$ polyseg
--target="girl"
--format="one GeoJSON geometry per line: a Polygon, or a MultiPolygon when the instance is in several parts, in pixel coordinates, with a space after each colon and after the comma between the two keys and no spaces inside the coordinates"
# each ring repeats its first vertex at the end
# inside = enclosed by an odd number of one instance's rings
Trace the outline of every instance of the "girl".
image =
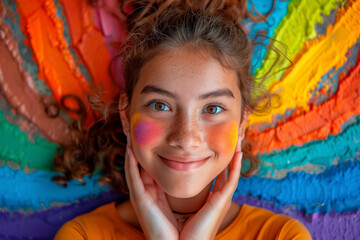
{"type": "MultiPolygon", "coordinates": [[[[240,206],[231,201],[240,176],[242,153],[242,142],[244,138],[247,119],[250,112],[258,109],[255,83],[249,72],[251,59],[250,42],[239,24],[245,4],[234,1],[172,1],[156,1],[146,5],[134,4],[135,8],[130,15],[129,32],[122,54],[126,89],[112,104],[118,105],[119,112],[110,111],[105,120],[99,121],[90,128],[84,137],[78,137],[77,142],[82,152],[70,145],[56,159],[55,164],[66,176],[64,180],[81,177],[94,171],[95,163],[99,163],[109,174],[101,181],[108,181],[124,191],[128,190],[130,199],[119,204],[111,203],[78,217],[64,225],[57,234],[56,239],[144,239],[261,239],[312,239],[305,227],[296,220],[261,209],[244,205],[240,206]],[[124,163],[126,185],[119,171],[124,163]],[[124,147],[122,134],[126,135],[126,154],[124,147]]],[[[248,175],[256,168],[256,162],[252,162],[248,175]]]]}

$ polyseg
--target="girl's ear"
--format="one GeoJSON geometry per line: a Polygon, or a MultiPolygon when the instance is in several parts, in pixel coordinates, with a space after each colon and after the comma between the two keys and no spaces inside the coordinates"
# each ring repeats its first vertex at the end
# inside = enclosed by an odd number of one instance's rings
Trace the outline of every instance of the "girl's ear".
{"type": "Polygon", "coordinates": [[[245,134],[248,118],[250,114],[250,110],[246,108],[245,108],[239,127],[238,135],[238,139],[236,149],[236,151],[241,151],[241,144],[244,138],[245,138],[245,134]]]}
{"type": "Polygon", "coordinates": [[[130,113],[129,115],[130,109],[130,104],[128,103],[128,99],[125,93],[124,93],[120,95],[118,108],[119,108],[120,115],[121,121],[123,127],[123,131],[126,136],[129,136],[130,132],[130,113]]]}

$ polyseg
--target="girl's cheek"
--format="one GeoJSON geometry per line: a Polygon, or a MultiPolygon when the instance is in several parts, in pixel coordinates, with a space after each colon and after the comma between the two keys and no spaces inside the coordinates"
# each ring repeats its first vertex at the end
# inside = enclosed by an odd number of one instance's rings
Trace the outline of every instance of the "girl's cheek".
{"type": "Polygon", "coordinates": [[[231,122],[227,122],[211,126],[208,127],[206,131],[207,131],[206,135],[208,144],[209,144],[209,147],[221,153],[228,154],[232,154],[235,150],[238,138],[238,124],[234,121],[229,121],[231,122]]]}
{"type": "Polygon", "coordinates": [[[138,145],[149,146],[156,144],[157,140],[161,137],[162,133],[162,128],[160,124],[154,121],[147,119],[142,118],[140,114],[138,113],[137,113],[132,116],[131,121],[131,127],[133,139],[138,145]]]}

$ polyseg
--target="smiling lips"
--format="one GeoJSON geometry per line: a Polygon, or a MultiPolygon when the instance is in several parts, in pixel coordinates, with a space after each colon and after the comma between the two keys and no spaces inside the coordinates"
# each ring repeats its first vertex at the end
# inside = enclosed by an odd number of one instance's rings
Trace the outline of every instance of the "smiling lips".
{"type": "Polygon", "coordinates": [[[170,168],[174,170],[181,171],[186,171],[190,170],[195,169],[203,165],[209,158],[209,157],[199,160],[185,160],[187,159],[181,160],[183,159],[179,160],[178,159],[174,160],[162,157],[163,156],[159,156],[160,159],[170,168]]]}

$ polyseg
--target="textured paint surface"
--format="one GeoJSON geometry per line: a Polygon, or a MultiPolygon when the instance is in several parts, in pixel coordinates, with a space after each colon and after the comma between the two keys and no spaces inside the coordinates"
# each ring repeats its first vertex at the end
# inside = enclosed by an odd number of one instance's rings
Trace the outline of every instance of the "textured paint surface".
{"type": "MultiPolygon", "coordinates": [[[[73,94],[80,98],[85,105],[87,105],[86,95],[90,93],[90,89],[96,87],[96,92],[108,102],[114,95],[114,91],[110,91],[115,85],[111,80],[108,71],[104,71],[110,62],[110,58],[99,31],[92,28],[93,23],[89,19],[84,23],[88,32],[85,34],[73,44],[78,47],[81,53],[85,53],[89,58],[81,58],[94,60],[86,62],[93,77],[95,82],[89,85],[75,62],[66,39],[63,35],[64,30],[64,25],[61,20],[56,14],[56,9],[53,1],[43,0],[31,0],[29,1],[19,1],[17,8],[20,15],[26,22],[24,33],[27,37],[39,67],[39,78],[43,79],[50,88],[58,103],[65,94],[73,94]],[[96,56],[102,56],[101,61],[93,61],[97,58],[96,56]]],[[[77,110],[79,107],[76,102],[70,100],[65,102],[66,106],[77,110]]],[[[83,15],[90,19],[92,15],[91,9],[85,4],[78,3],[78,5],[85,6],[86,15],[83,15]]],[[[88,113],[85,125],[89,125],[93,119],[92,115],[88,113]]],[[[65,12],[68,9],[66,4],[70,1],[64,1],[65,12]]],[[[69,16],[78,16],[71,12],[69,16]]],[[[71,27],[72,21],[69,21],[71,27]]]]}
{"type": "Polygon", "coordinates": [[[333,67],[339,68],[347,59],[345,55],[348,49],[355,44],[360,34],[360,19],[357,17],[360,13],[360,3],[356,1],[348,4],[350,5],[343,13],[339,21],[333,26],[328,27],[327,32],[325,36],[319,36],[319,38],[306,43],[301,51],[304,54],[292,61],[294,66],[286,72],[282,79],[271,86],[270,91],[274,93],[279,93],[283,102],[278,108],[273,108],[270,114],[260,117],[249,117],[249,124],[253,124],[259,122],[271,122],[273,117],[278,114],[283,115],[288,111],[292,111],[296,109],[308,111],[309,107],[307,104],[311,96],[311,91],[314,90],[322,75],[329,71],[333,67]],[[316,59],[316,61],[311,60],[316,59]]]}
{"type": "Polygon", "coordinates": [[[0,210],[0,223],[1,229],[6,229],[6,232],[0,230],[0,239],[28,239],[30,235],[34,239],[53,239],[57,231],[61,226],[64,221],[69,221],[76,216],[90,211],[101,205],[114,201],[120,201],[124,199],[125,195],[112,192],[106,192],[97,196],[87,197],[77,201],[72,204],[64,204],[61,206],[53,206],[45,210],[23,211],[21,210],[11,211],[3,209],[0,210]]]}
{"type": "Polygon", "coordinates": [[[26,37],[22,32],[23,27],[20,22],[20,16],[17,10],[17,1],[9,0],[5,0],[1,2],[6,9],[5,18],[4,18],[11,29],[13,37],[18,47],[20,56],[23,61],[22,66],[30,75],[33,81],[33,84],[37,92],[41,93],[43,95],[51,95],[51,91],[48,87],[43,80],[37,77],[39,71],[37,63],[34,60],[34,56],[29,45],[28,45],[26,37]]]}
{"type": "MultiPolygon", "coordinates": [[[[67,123],[62,118],[58,117],[52,118],[48,116],[44,110],[47,105],[51,105],[51,99],[41,95],[36,91],[30,75],[21,68],[21,59],[15,41],[12,39],[10,27],[1,18],[0,23],[2,30],[0,48],[0,54],[2,57],[0,61],[0,91],[3,92],[3,96],[16,111],[28,119],[32,124],[36,125],[49,140],[59,143],[65,143],[68,139],[68,130],[67,123]]],[[[5,11],[1,9],[0,14],[3,18],[5,11]]]]}
{"type": "Polygon", "coordinates": [[[349,239],[357,239],[360,234],[360,228],[356,227],[360,225],[360,211],[349,212],[341,213],[336,213],[335,211],[331,211],[329,214],[319,213],[311,215],[306,215],[301,211],[297,210],[291,206],[281,206],[280,208],[273,203],[266,201],[262,201],[256,198],[247,196],[240,196],[232,199],[239,204],[246,204],[267,209],[273,212],[290,216],[295,218],[301,221],[307,228],[311,234],[314,239],[336,239],[340,240],[349,239]]]}
{"type": "MultiPolygon", "coordinates": [[[[115,54],[113,49],[109,49],[108,44],[105,43],[113,42],[119,45],[123,39],[116,35],[122,35],[122,32],[118,33],[118,30],[110,33],[106,32],[106,36],[104,36],[103,31],[107,25],[104,23],[100,29],[96,26],[94,12],[92,7],[88,5],[86,1],[79,0],[73,1],[69,1],[59,0],[63,7],[71,31],[70,34],[73,46],[73,48],[77,51],[87,67],[94,81],[96,88],[96,92],[107,101],[111,100],[117,91],[116,85],[111,78],[109,71],[109,65],[113,56],[119,52],[117,50],[115,54]]],[[[122,25],[118,21],[117,23],[118,29],[123,29],[122,25]]],[[[111,24],[114,22],[110,22],[107,24],[111,24]]]]}
{"type": "MultiPolygon", "coordinates": [[[[251,39],[255,39],[256,43],[254,50],[255,51],[252,60],[252,69],[255,73],[257,70],[262,68],[262,65],[267,61],[263,61],[268,49],[261,44],[268,44],[271,39],[262,37],[260,37],[264,35],[267,37],[271,37],[274,35],[274,31],[282,21],[286,15],[288,10],[288,5],[291,1],[276,1],[275,6],[272,13],[268,18],[266,22],[256,23],[248,20],[244,21],[248,30],[249,28],[249,34],[251,39]],[[258,33],[261,36],[257,36],[258,33]]],[[[255,6],[257,11],[264,14],[268,13],[271,9],[271,1],[253,1],[254,6],[255,6]]]]}
{"type": "Polygon", "coordinates": [[[135,142],[140,145],[151,145],[161,136],[162,132],[160,125],[157,122],[148,120],[149,119],[143,119],[139,113],[135,113],[131,118],[131,124],[132,134],[134,137],[135,142]]]}
{"type": "Polygon", "coordinates": [[[360,87],[359,83],[360,75],[360,67],[359,62],[355,62],[358,64],[348,70],[348,75],[340,74],[338,78],[339,84],[337,92],[329,99],[323,103],[312,107],[311,110],[290,118],[285,122],[278,123],[276,127],[272,127],[262,131],[255,129],[248,130],[248,139],[254,143],[252,149],[254,153],[259,152],[264,153],[275,149],[278,150],[289,147],[293,145],[298,145],[315,140],[322,139],[326,139],[328,135],[338,135],[343,129],[343,127],[353,116],[360,115],[360,87]]]}
{"type": "Polygon", "coordinates": [[[80,182],[76,180],[69,182],[67,187],[64,187],[50,180],[53,177],[59,175],[58,173],[39,170],[38,171],[27,174],[20,170],[13,170],[6,166],[0,167],[0,178],[2,179],[2,183],[0,187],[0,196],[1,194],[0,202],[1,206],[5,206],[9,209],[15,210],[16,209],[26,209],[24,210],[33,209],[44,209],[49,207],[53,204],[60,203],[64,204],[75,203],[77,200],[85,197],[96,196],[109,189],[106,187],[102,187],[97,181],[98,176],[89,177],[85,177],[83,181],[87,182],[85,186],[80,182]]]}
{"type": "MultiPolygon", "coordinates": [[[[336,136],[329,136],[325,141],[316,141],[306,144],[301,147],[293,146],[285,150],[278,153],[275,152],[264,155],[262,155],[261,160],[267,163],[273,164],[273,170],[285,169],[289,169],[301,166],[308,163],[311,163],[315,165],[328,166],[332,164],[336,158],[341,158],[345,159],[354,157],[360,153],[360,127],[359,118],[354,118],[355,123],[350,125],[340,134],[336,136]]],[[[264,165],[263,164],[260,168],[259,175],[267,173],[272,167],[264,165]]]]}
{"type": "MultiPolygon", "coordinates": [[[[285,45],[287,50],[285,53],[288,58],[293,59],[294,57],[301,49],[306,40],[313,39],[316,37],[315,24],[323,22],[322,15],[328,15],[331,9],[333,9],[339,4],[343,4],[345,0],[321,0],[317,1],[305,0],[292,0],[288,6],[288,13],[282,20],[280,24],[274,32],[273,38],[280,43],[276,45],[276,46],[283,50],[281,44],[285,45]],[[306,22],[302,20],[306,18],[306,22]]],[[[266,85],[270,86],[273,81],[277,80],[284,70],[289,66],[289,62],[281,59],[283,61],[278,61],[274,67],[276,74],[266,81],[266,85]]],[[[258,76],[262,76],[266,74],[272,66],[274,58],[276,60],[276,52],[270,51],[265,60],[262,68],[258,69],[257,74],[258,76]]]]}
{"type": "Polygon", "coordinates": [[[275,202],[278,206],[289,205],[295,205],[298,210],[302,210],[309,214],[320,212],[328,213],[332,209],[338,212],[353,211],[359,209],[360,193],[359,185],[360,179],[359,173],[360,169],[360,158],[347,161],[336,166],[330,166],[324,172],[317,174],[308,174],[304,172],[288,173],[287,177],[280,180],[276,180],[260,177],[244,178],[239,180],[239,186],[234,195],[234,196],[247,195],[258,197],[263,200],[275,202]],[[302,186],[313,186],[307,188],[302,186]]]}
{"type": "MultiPolygon", "coordinates": [[[[0,163],[2,162],[13,167],[13,168],[25,170],[26,169],[31,171],[36,170],[45,170],[52,171],[53,169],[52,161],[50,161],[54,156],[58,146],[41,138],[36,138],[30,141],[26,133],[20,130],[18,126],[12,125],[6,120],[0,120],[0,131],[1,135],[0,142],[0,163]]],[[[0,110],[0,119],[2,119],[2,113],[0,110]]]]}
{"type": "MultiPolygon", "coordinates": [[[[264,163],[253,177],[239,180],[239,184],[234,196],[234,201],[262,207],[297,218],[308,228],[314,239],[357,239],[360,234],[360,188],[360,101],[360,0],[303,1],[292,0],[288,1],[276,1],[273,11],[264,23],[254,23],[248,19],[243,21],[251,38],[264,43],[272,43],[286,54],[292,64],[282,57],[264,83],[266,88],[280,96],[279,106],[267,114],[250,116],[246,140],[251,146],[251,152],[258,155],[264,163]],[[276,41],[259,36],[273,37],[276,41]]],[[[52,239],[59,226],[71,218],[111,201],[124,199],[124,195],[116,194],[98,184],[98,175],[85,178],[86,186],[74,179],[66,189],[50,180],[57,175],[51,165],[58,146],[66,140],[67,123],[77,116],[60,108],[58,117],[50,116],[43,110],[48,106],[60,106],[59,99],[65,94],[74,94],[84,101],[91,93],[97,93],[107,102],[117,93],[117,86],[125,86],[121,67],[116,59],[110,67],[111,59],[120,51],[119,47],[126,36],[126,32],[122,23],[124,17],[117,7],[117,0],[103,0],[99,6],[89,6],[85,0],[66,1],[62,0],[2,0],[0,4],[0,179],[0,239],[52,239]]],[[[270,68],[276,54],[257,44],[252,62],[253,70],[257,77],[265,74],[270,68]]],[[[221,142],[224,149],[232,149],[236,143],[237,127],[228,135],[215,129],[213,135],[214,144],[221,142]]],[[[139,136],[150,129],[147,123],[137,128],[139,142],[151,142],[155,134],[151,133],[139,136]]],[[[256,1],[255,6],[260,13],[267,13],[271,8],[271,2],[256,1]]],[[[91,123],[90,114],[84,125],[91,123]]]]}
{"type": "MultiPolygon", "coordinates": [[[[21,17],[27,19],[25,29],[25,33],[28,37],[29,42],[31,46],[36,59],[39,65],[39,77],[45,80],[46,84],[50,87],[56,99],[60,102],[61,97],[69,93],[74,93],[84,101],[84,93],[89,91],[85,78],[79,71],[69,50],[69,47],[63,35],[62,35],[64,27],[61,20],[56,15],[56,9],[53,1],[41,1],[31,0],[26,2],[21,1],[18,3],[18,7],[21,17]]],[[[69,107],[74,108],[78,108],[75,102],[70,102],[69,107]]]]}

